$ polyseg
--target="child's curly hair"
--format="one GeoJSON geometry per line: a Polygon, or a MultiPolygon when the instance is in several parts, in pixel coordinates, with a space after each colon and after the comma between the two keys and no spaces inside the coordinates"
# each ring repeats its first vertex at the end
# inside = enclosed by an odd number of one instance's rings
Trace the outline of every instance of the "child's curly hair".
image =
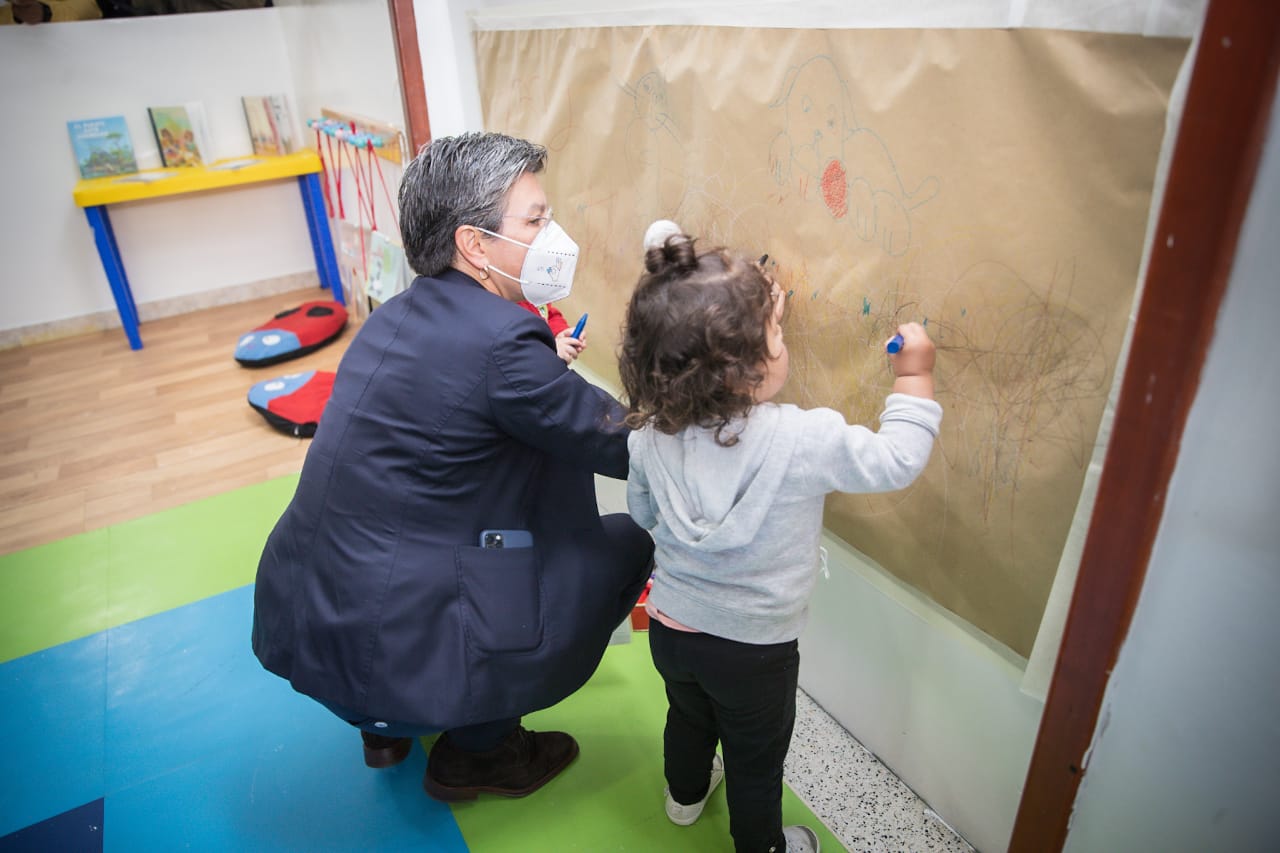
{"type": "Polygon", "coordinates": [[[645,272],[640,278],[628,307],[619,355],[620,376],[627,401],[626,425],[636,430],[650,423],[664,434],[675,434],[689,426],[715,429],[715,442],[726,447],[737,444],[738,435],[723,435],[731,420],[747,414],[753,404],[753,393],[765,378],[763,365],[770,356],[766,331],[773,308],[772,282],[757,264],[720,248],[697,254],[694,239],[679,233],[645,252],[645,272]]]}

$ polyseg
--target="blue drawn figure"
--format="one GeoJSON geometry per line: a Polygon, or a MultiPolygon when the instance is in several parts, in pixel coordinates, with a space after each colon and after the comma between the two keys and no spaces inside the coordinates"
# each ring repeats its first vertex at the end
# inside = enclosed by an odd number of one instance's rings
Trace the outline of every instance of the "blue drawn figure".
{"type": "Polygon", "coordinates": [[[770,107],[784,109],[784,127],[773,140],[769,154],[770,171],[779,186],[796,187],[807,200],[814,188],[820,189],[823,201],[833,219],[848,219],[858,238],[875,243],[891,256],[903,256],[911,244],[911,211],[933,198],[938,193],[938,180],[929,176],[909,193],[886,145],[872,129],[858,125],[848,88],[830,57],[819,55],[787,70],[779,97],[770,107]]]}

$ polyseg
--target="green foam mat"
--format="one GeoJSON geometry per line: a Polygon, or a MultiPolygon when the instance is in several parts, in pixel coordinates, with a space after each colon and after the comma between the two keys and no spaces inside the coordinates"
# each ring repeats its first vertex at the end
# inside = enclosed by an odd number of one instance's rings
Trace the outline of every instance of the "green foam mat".
{"type": "Polygon", "coordinates": [[[94,531],[0,557],[0,663],[252,583],[264,541],[295,491],[298,475],[290,475],[94,531]]]}
{"type": "MultiPolygon", "coordinates": [[[[629,644],[610,646],[599,669],[585,687],[556,706],[524,717],[524,725],[535,730],[563,730],[577,738],[581,751],[574,763],[544,788],[523,800],[482,796],[477,802],[453,805],[453,814],[469,847],[478,853],[528,853],[532,851],[603,851],[733,853],[724,785],[714,792],[698,822],[688,827],[674,825],[665,817],[662,738],[667,705],[662,681],[649,658],[647,633],[637,631],[629,644]]],[[[783,824],[806,824],[818,833],[823,851],[841,851],[845,849],[792,792],[784,787],[783,824]]]]}

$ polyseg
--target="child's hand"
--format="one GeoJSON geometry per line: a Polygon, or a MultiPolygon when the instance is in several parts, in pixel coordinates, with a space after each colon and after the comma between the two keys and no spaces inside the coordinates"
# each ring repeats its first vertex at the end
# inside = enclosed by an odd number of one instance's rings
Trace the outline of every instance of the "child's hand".
{"type": "Polygon", "coordinates": [[[585,348],[585,331],[581,339],[573,337],[571,330],[567,329],[556,336],[556,345],[557,353],[561,359],[565,361],[566,365],[571,365],[585,348]]]}
{"type": "Polygon", "coordinates": [[[921,323],[910,322],[900,325],[896,331],[904,339],[901,349],[895,354],[888,354],[889,362],[897,377],[893,387],[894,393],[903,393],[932,399],[934,390],[932,374],[935,362],[935,347],[921,323]]]}

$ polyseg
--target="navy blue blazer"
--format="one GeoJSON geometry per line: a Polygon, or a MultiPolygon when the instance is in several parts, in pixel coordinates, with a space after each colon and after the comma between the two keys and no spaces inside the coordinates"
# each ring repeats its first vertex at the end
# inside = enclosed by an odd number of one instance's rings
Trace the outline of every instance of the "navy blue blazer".
{"type": "Polygon", "coordinates": [[[453,269],[436,278],[422,278],[372,313],[349,345],[305,462],[295,495],[270,535],[258,566],[252,641],[261,663],[305,694],[376,720],[391,720],[437,730],[517,716],[554,704],[581,686],[597,667],[611,633],[637,599],[652,560],[652,540],[627,517],[599,517],[592,474],[626,478],[628,459],[620,405],[569,369],[558,356],[546,321],[488,291],[453,269]],[[533,548],[484,549],[478,544],[482,529],[531,530],[533,548]]]}

